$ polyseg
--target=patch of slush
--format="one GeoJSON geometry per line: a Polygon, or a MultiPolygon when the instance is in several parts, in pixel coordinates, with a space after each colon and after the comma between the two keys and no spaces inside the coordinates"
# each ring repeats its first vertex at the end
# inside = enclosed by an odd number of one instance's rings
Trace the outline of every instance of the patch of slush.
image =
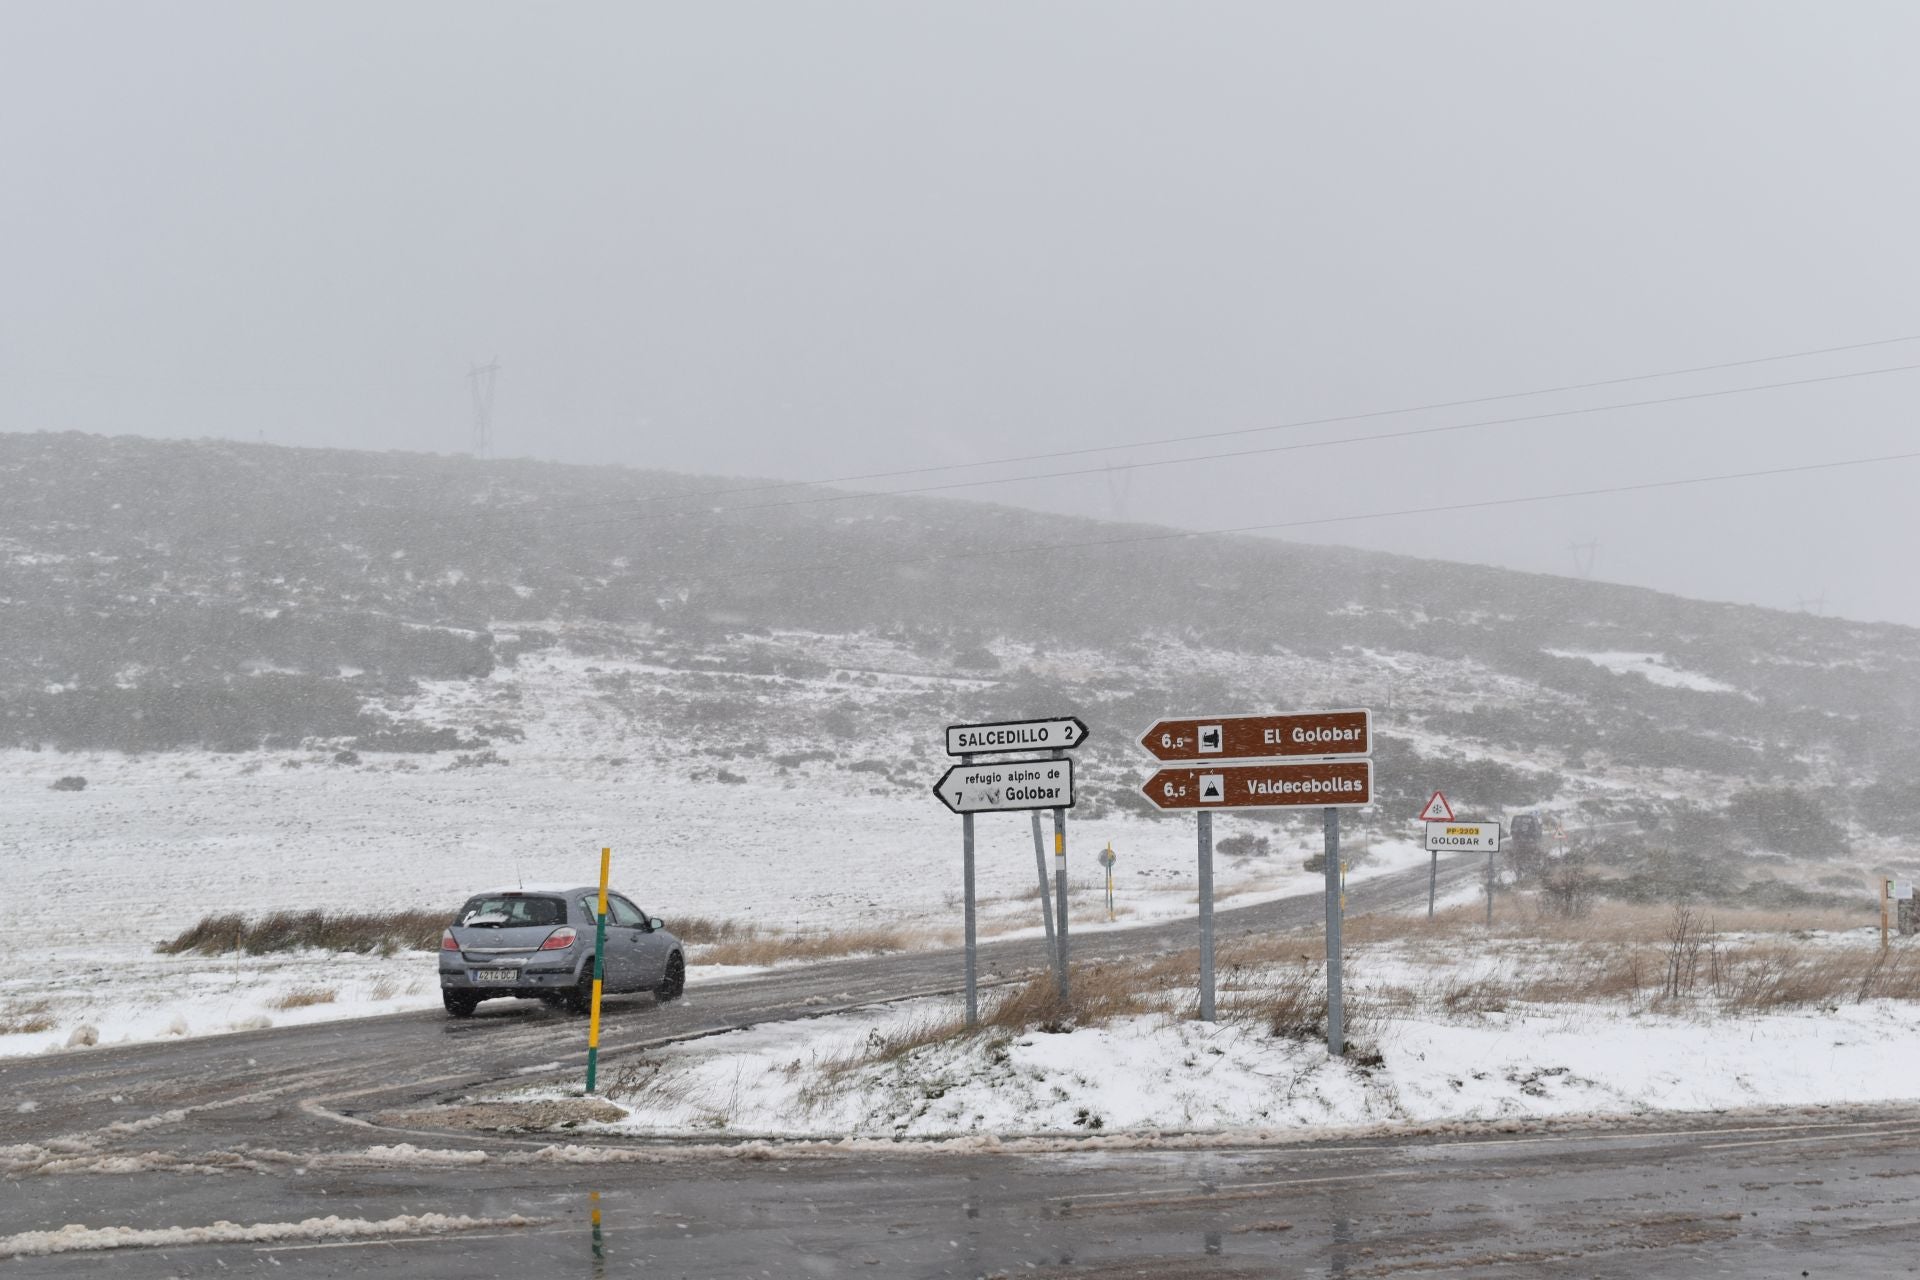
{"type": "Polygon", "coordinates": [[[299,1241],[320,1241],[429,1235],[494,1228],[517,1228],[532,1225],[534,1220],[517,1215],[501,1218],[481,1218],[430,1213],[402,1215],[377,1221],[333,1216],[278,1223],[240,1224],[222,1220],[205,1226],[153,1228],[114,1226],[92,1228],[73,1223],[52,1231],[30,1231],[0,1238],[0,1258],[135,1248],[181,1247],[214,1244],[266,1244],[299,1241]]]}
{"type": "Polygon", "coordinates": [[[1552,649],[1545,649],[1546,653],[1552,656],[1585,660],[1619,674],[1637,674],[1657,685],[1703,692],[1724,693],[1740,692],[1735,686],[1705,675],[1671,665],[1664,654],[1620,651],[1586,652],[1552,649]]]}

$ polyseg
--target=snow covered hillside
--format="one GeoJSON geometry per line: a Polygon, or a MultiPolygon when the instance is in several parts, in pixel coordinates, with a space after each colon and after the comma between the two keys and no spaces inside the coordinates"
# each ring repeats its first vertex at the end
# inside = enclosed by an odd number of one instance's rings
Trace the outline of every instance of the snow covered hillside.
{"type": "MultiPolygon", "coordinates": [[[[1348,821],[1362,873],[1415,859],[1413,812],[1438,787],[1472,817],[1537,812],[1602,895],[1709,895],[1774,906],[1870,905],[1874,875],[1920,866],[1908,834],[1920,826],[1920,632],[1675,599],[1624,588],[1260,539],[1125,542],[1142,530],[985,506],[787,489],[608,468],[62,435],[0,435],[0,858],[15,881],[86,910],[55,942],[0,941],[16,975],[0,980],[0,1028],[0,1052],[59,1041],[86,1019],[144,1034],[326,1013],[267,1007],[304,983],[298,970],[154,957],[152,947],[211,911],[445,909],[478,885],[591,875],[602,844],[648,910],[807,931],[884,922],[940,943],[958,926],[958,826],[930,796],[947,722],[1077,713],[1092,727],[1071,827],[1072,866],[1089,917],[1100,886],[1091,856],[1110,840],[1119,853],[1117,924],[1192,910],[1192,826],[1146,804],[1137,734],[1168,713],[1362,705],[1375,709],[1378,803],[1348,821]],[[998,553],[1033,544],[1087,544],[1043,556],[998,553]]],[[[1221,889],[1228,897],[1308,889],[1313,822],[1265,811],[1220,819],[1221,889]]],[[[981,820],[987,930],[1034,928],[1032,837],[1023,817],[981,820]]],[[[414,983],[432,959],[400,956],[337,972],[334,1010],[434,998],[414,983]]]]}

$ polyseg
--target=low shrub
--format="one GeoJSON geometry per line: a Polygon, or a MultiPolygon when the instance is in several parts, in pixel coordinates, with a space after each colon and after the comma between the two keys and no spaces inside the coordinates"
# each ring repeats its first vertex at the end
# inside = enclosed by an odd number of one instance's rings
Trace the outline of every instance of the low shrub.
{"type": "Polygon", "coordinates": [[[155,947],[160,954],[230,954],[236,952],[252,955],[286,952],[305,948],[358,953],[437,950],[441,933],[451,920],[451,912],[416,909],[380,913],[275,912],[251,921],[236,913],[205,916],[186,930],[155,947]]]}

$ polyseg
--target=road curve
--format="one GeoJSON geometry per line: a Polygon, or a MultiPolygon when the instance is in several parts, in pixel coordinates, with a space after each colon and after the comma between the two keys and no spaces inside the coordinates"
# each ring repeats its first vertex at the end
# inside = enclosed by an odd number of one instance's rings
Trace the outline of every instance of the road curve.
{"type": "MultiPolygon", "coordinates": [[[[524,1073],[570,1069],[579,1056],[580,1022],[522,1008],[462,1021],[414,1014],[0,1062],[0,1101],[30,1101],[31,1111],[0,1110],[0,1237],[70,1224],[152,1230],[236,1222],[227,1240],[159,1237],[105,1253],[14,1257],[3,1265],[15,1275],[267,1275],[479,1276],[535,1274],[766,1275],[1379,1276],[1409,1274],[1634,1276],[1907,1274],[1911,1264],[1920,1112],[1909,1109],[1714,1117],[1498,1135],[1433,1134],[1218,1150],[1130,1150],[1112,1143],[1065,1152],[761,1149],[731,1155],[619,1142],[554,1150],[546,1137],[392,1132],[367,1117],[524,1073]],[[331,1216],[374,1224],[367,1238],[302,1238],[340,1229],[277,1227],[331,1216]],[[418,1214],[470,1215],[478,1225],[435,1234],[418,1214]]],[[[610,1056],[671,1038],[956,986],[959,958],[950,952],[866,958],[798,968],[692,992],[684,1003],[657,1008],[645,997],[613,1001],[605,1040],[610,1056]]],[[[1221,937],[1317,924],[1322,908],[1317,894],[1219,913],[1221,937]]],[[[1191,921],[1077,939],[1077,962],[1193,944],[1191,921]]],[[[1358,884],[1349,895],[1356,914],[1425,895],[1424,869],[1358,884]]],[[[1041,967],[1043,943],[1020,941],[982,947],[982,975],[991,982],[1041,967]]],[[[1465,859],[1446,869],[1452,883],[1476,874],[1465,859]]]]}

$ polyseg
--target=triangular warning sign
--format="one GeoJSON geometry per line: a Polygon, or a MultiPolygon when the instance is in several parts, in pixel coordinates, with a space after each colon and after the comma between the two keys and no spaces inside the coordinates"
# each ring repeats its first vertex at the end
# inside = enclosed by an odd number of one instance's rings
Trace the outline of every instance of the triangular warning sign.
{"type": "Polygon", "coordinates": [[[1443,792],[1435,791],[1426,806],[1416,820],[1427,822],[1449,822],[1454,820],[1454,813],[1443,792]]]}

